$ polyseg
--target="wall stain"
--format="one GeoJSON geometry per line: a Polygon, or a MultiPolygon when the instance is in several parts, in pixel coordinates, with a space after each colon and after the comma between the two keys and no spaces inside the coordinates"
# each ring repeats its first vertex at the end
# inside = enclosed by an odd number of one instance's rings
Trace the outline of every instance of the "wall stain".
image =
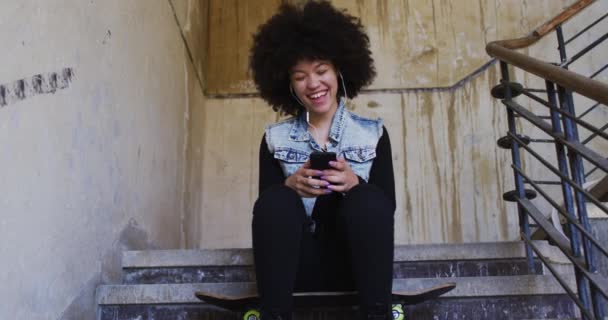
{"type": "MultiPolygon", "coordinates": [[[[449,203],[452,199],[449,198],[449,185],[447,179],[445,178],[448,172],[454,170],[455,163],[446,163],[446,159],[450,157],[445,155],[451,153],[446,148],[445,142],[446,138],[445,135],[449,135],[449,132],[445,132],[446,112],[439,112],[438,115],[442,124],[444,125],[439,126],[443,129],[436,131],[441,134],[438,141],[441,150],[437,150],[439,154],[436,168],[438,185],[437,187],[440,195],[439,200],[441,219],[446,233],[442,235],[442,241],[453,241],[452,238],[453,234],[452,229],[455,228],[460,229],[460,227],[452,223],[451,214],[449,203]],[[443,161],[444,165],[440,165],[443,161]]],[[[444,101],[446,94],[440,93],[435,96],[441,111],[446,104],[444,101]]]]}
{"type": "Polygon", "coordinates": [[[390,20],[390,16],[388,10],[388,4],[385,2],[388,0],[378,0],[376,3],[378,12],[379,24],[378,24],[380,35],[381,40],[386,40],[389,36],[390,24],[391,26],[390,20]]]}
{"type": "Polygon", "coordinates": [[[6,88],[4,86],[0,86],[0,107],[2,107],[6,105],[7,104],[6,99],[6,88]]]}
{"type": "MultiPolygon", "coordinates": [[[[436,44],[438,47],[438,43],[437,39],[438,35],[437,30],[437,21],[435,3],[434,1],[431,1],[432,8],[433,30],[434,39],[436,44]]],[[[439,50],[435,49],[435,69],[436,67],[435,76],[435,81],[438,81],[440,77],[441,68],[440,67],[440,55],[436,52],[439,50]]]]}
{"type": "Polygon", "coordinates": [[[38,74],[31,77],[14,81],[15,82],[0,85],[0,108],[36,95],[54,93],[58,90],[65,89],[69,87],[74,77],[74,72],[72,68],[65,68],[58,72],[53,72],[42,74],[38,74]]]}
{"type": "Polygon", "coordinates": [[[435,107],[433,103],[433,97],[431,93],[426,93],[422,95],[422,103],[423,113],[426,117],[429,125],[428,136],[428,143],[431,153],[431,165],[433,166],[432,170],[434,171],[434,178],[437,190],[437,200],[440,204],[440,214],[443,220],[441,226],[442,238],[446,236],[448,233],[446,229],[447,221],[444,220],[447,215],[444,209],[444,192],[441,181],[441,175],[435,135],[435,132],[433,124],[433,118],[435,107]]]}
{"type": "MultiPolygon", "coordinates": [[[[410,227],[414,226],[413,219],[413,215],[411,195],[408,186],[408,177],[407,172],[408,164],[407,155],[408,151],[407,146],[407,122],[405,118],[406,114],[405,98],[403,94],[401,94],[400,97],[402,117],[403,117],[402,124],[403,148],[403,162],[405,171],[404,178],[405,205],[405,210],[406,226],[410,227]]],[[[410,231],[407,235],[411,235],[410,231]]]]}
{"type": "Polygon", "coordinates": [[[102,39],[102,44],[106,44],[111,38],[112,34],[110,30],[107,30],[106,34],[103,40],[102,39]]]}
{"type": "Polygon", "coordinates": [[[367,107],[371,108],[375,108],[380,107],[380,104],[377,102],[372,100],[368,102],[367,107]]]}
{"type": "MultiPolygon", "coordinates": [[[[480,179],[477,170],[472,170],[473,182],[473,195],[472,199],[473,203],[473,212],[475,233],[475,239],[470,239],[472,240],[479,241],[480,237],[480,226],[478,204],[478,199],[481,196],[482,188],[478,182],[480,179]]],[[[470,146],[470,162],[475,168],[482,154],[480,150],[479,145],[475,140],[475,128],[472,128],[473,132],[473,140],[470,146]]],[[[467,84],[463,89],[460,98],[462,106],[469,106],[471,94],[471,89],[472,85],[467,84]]],[[[466,113],[471,124],[475,123],[475,119],[476,113],[472,112],[471,108],[466,108],[466,113]]],[[[481,213],[485,215],[485,212],[481,213]]]]}
{"type": "Polygon", "coordinates": [[[462,228],[463,230],[460,206],[460,198],[458,184],[458,178],[457,174],[458,170],[456,157],[457,151],[457,129],[459,128],[456,124],[457,115],[456,106],[456,94],[453,92],[449,94],[450,99],[449,103],[447,116],[448,120],[448,145],[450,162],[453,166],[451,171],[452,175],[452,195],[451,200],[452,208],[452,223],[450,241],[455,242],[463,242],[462,228]]]}

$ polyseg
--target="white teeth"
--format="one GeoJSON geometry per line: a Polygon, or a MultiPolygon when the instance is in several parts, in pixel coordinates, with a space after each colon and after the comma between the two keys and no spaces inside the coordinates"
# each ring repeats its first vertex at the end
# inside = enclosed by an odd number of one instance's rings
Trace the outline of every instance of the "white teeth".
{"type": "Polygon", "coordinates": [[[316,99],[320,97],[325,95],[327,92],[328,91],[324,91],[310,96],[311,98],[316,99]]]}

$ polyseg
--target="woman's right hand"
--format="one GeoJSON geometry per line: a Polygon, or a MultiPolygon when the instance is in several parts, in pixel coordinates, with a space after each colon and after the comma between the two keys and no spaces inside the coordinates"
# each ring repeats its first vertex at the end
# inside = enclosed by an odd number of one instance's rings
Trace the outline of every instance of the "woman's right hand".
{"type": "Polygon", "coordinates": [[[285,180],[285,185],[296,191],[301,197],[310,198],[328,194],[332,192],[331,190],[326,188],[329,184],[329,182],[323,180],[312,178],[322,176],[322,171],[313,169],[310,168],[310,160],[307,160],[297,171],[285,180]]]}

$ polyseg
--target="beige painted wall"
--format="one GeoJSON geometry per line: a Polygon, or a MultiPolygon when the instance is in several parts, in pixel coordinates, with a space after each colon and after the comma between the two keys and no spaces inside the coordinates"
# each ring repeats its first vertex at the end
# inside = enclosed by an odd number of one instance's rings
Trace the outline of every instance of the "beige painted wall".
{"type": "Polygon", "coordinates": [[[0,319],[94,319],[94,290],[99,283],[118,281],[120,254],[124,249],[178,248],[183,235],[182,221],[189,104],[200,103],[201,89],[184,45],[169,2],[108,0],[97,1],[50,0],[46,1],[0,1],[0,62],[0,84],[12,85],[35,75],[73,68],[74,76],[68,87],[51,94],[29,94],[22,100],[13,100],[0,108],[0,253],[2,260],[0,267],[0,319]]]}
{"type": "MultiPolygon", "coordinates": [[[[472,0],[450,1],[445,0],[423,1],[392,0],[364,1],[334,0],[335,4],[361,17],[369,33],[379,74],[370,91],[357,98],[351,105],[359,114],[381,116],[386,120],[392,142],[397,185],[396,242],[402,243],[499,241],[519,238],[515,208],[501,200],[502,193],[513,188],[510,154],[496,147],[495,141],[507,131],[505,108],[489,96],[490,88],[499,82],[498,65],[493,65],[468,80],[464,86],[447,90],[416,90],[412,88],[443,88],[452,86],[491,60],[484,51],[488,41],[524,36],[575,1],[571,0],[545,0],[537,1],[505,0],[483,1],[472,0]]],[[[257,154],[264,126],[278,119],[264,102],[247,94],[255,92],[246,69],[248,44],[243,34],[255,32],[253,28],[248,30],[239,29],[236,37],[209,37],[208,55],[215,57],[207,61],[206,75],[208,99],[197,117],[192,119],[192,142],[203,155],[192,175],[200,178],[201,184],[190,189],[191,203],[196,203],[189,214],[196,218],[197,234],[189,234],[189,245],[206,248],[250,247],[251,210],[257,195],[257,154]],[[230,55],[219,54],[229,51],[230,55]]],[[[210,16],[222,15],[222,23],[214,22],[207,27],[210,34],[224,34],[236,25],[254,25],[263,22],[262,9],[248,6],[220,5],[210,0],[210,16]]],[[[558,52],[552,36],[523,51],[533,56],[554,61],[558,52]]],[[[567,33],[581,26],[596,12],[606,12],[606,3],[597,2],[567,33]]],[[[588,69],[599,68],[601,59],[590,57],[580,63],[588,69]]],[[[541,178],[548,174],[527,158],[526,166],[541,178]]],[[[536,80],[517,71],[515,79],[534,86],[536,80]]],[[[608,121],[605,112],[597,121],[608,121]]]]}

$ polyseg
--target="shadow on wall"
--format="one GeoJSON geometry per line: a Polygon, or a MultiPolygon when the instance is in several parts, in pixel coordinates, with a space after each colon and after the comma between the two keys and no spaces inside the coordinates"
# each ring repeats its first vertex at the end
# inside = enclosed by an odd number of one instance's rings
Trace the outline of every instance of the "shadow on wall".
{"type": "Polygon", "coordinates": [[[126,227],[120,232],[118,237],[113,244],[111,250],[104,254],[100,262],[100,270],[96,271],[92,277],[82,286],[79,293],[62,314],[59,319],[64,320],[82,320],[84,315],[91,315],[87,319],[96,319],[96,309],[97,305],[95,299],[96,288],[102,284],[115,284],[121,282],[122,254],[124,251],[135,250],[153,250],[159,248],[150,241],[148,233],[143,227],[139,225],[135,219],[130,219],[126,227]]]}

